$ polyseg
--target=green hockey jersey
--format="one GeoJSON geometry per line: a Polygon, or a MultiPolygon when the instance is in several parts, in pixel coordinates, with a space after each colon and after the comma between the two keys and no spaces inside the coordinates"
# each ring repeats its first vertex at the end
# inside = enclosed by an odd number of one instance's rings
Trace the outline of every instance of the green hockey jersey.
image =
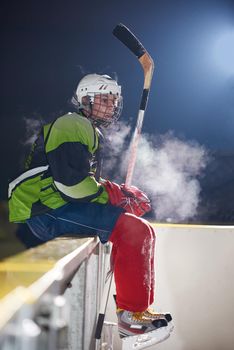
{"type": "Polygon", "coordinates": [[[26,162],[26,171],[9,184],[9,210],[10,214],[9,219],[12,222],[23,222],[32,216],[41,214],[53,209],[60,207],[70,201],[86,201],[98,202],[104,204],[108,202],[108,195],[105,189],[98,181],[97,171],[98,157],[100,149],[100,141],[102,137],[99,129],[95,128],[88,119],[76,113],[70,113],[58,118],[53,122],[44,126],[41,131],[37,139],[33,145],[32,150],[26,162]]]}

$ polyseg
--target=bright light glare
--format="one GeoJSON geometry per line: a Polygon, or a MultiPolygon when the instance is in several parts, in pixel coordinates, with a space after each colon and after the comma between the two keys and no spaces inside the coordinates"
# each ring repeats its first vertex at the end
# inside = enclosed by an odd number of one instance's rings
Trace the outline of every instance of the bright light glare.
{"type": "Polygon", "coordinates": [[[217,40],[214,47],[214,58],[217,65],[223,72],[229,75],[230,75],[234,74],[234,29],[227,31],[221,35],[220,36],[217,40]]]}

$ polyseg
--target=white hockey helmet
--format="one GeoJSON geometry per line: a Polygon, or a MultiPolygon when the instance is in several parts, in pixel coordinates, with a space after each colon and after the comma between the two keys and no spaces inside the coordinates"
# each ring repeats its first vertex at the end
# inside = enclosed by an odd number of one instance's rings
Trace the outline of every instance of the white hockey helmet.
{"type": "Polygon", "coordinates": [[[117,96],[115,109],[112,118],[105,118],[95,117],[91,114],[88,118],[92,119],[100,124],[107,125],[118,119],[121,113],[122,109],[122,105],[121,86],[117,84],[116,80],[112,79],[110,76],[106,75],[92,74],[88,74],[82,78],[77,87],[75,95],[75,99],[78,104],[78,108],[81,110],[85,108],[83,104],[83,97],[88,96],[90,105],[94,104],[94,99],[95,95],[106,94],[112,94],[117,96]]]}

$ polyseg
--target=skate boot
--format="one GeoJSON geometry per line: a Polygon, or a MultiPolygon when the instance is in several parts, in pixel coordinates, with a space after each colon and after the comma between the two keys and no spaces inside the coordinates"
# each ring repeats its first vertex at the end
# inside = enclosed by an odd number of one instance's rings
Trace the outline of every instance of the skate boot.
{"type": "Polygon", "coordinates": [[[149,317],[148,311],[140,312],[132,312],[121,309],[117,309],[118,325],[119,334],[123,341],[123,349],[133,349],[137,350],[146,348],[153,345],[163,341],[167,339],[170,335],[170,331],[168,329],[168,323],[165,316],[162,314],[158,314],[153,317],[152,314],[149,317]]]}
{"type": "Polygon", "coordinates": [[[152,308],[148,308],[145,312],[144,310],[144,316],[152,320],[159,318],[165,318],[167,322],[168,323],[167,328],[171,333],[174,328],[174,326],[172,322],[172,317],[170,313],[159,313],[155,312],[152,308]]]}

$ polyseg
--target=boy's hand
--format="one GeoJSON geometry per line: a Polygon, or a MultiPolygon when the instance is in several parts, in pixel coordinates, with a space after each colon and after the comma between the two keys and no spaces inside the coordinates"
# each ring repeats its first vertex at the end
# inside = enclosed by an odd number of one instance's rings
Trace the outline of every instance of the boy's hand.
{"type": "Polygon", "coordinates": [[[108,193],[109,197],[109,202],[113,205],[118,206],[124,208],[128,212],[140,217],[151,210],[150,200],[145,193],[136,187],[132,186],[128,187],[123,184],[121,185],[116,184],[116,183],[105,180],[102,184],[105,188],[108,193]]]}

